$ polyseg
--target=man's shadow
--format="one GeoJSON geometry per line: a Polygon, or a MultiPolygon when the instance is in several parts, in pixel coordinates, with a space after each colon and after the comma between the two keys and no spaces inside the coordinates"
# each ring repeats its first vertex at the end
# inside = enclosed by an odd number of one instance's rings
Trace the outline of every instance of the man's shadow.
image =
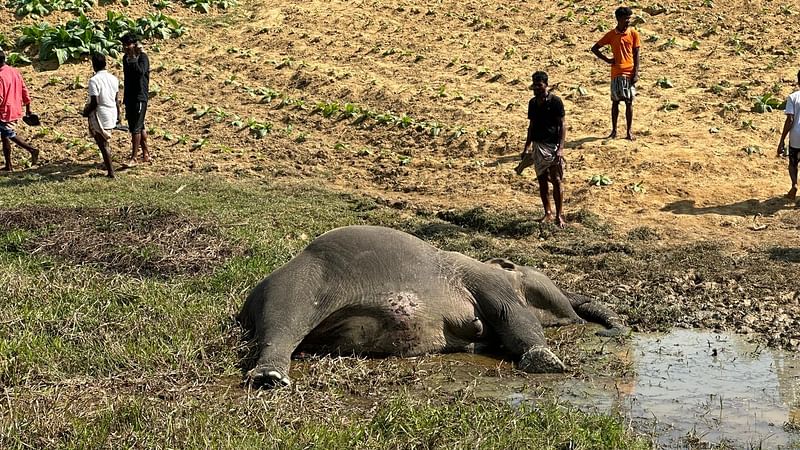
{"type": "Polygon", "coordinates": [[[745,217],[760,214],[764,216],[773,215],[779,211],[785,209],[791,209],[796,202],[782,197],[761,201],[757,199],[751,199],[726,205],[711,206],[705,207],[695,207],[695,200],[681,200],[668,204],[661,209],[661,211],[684,215],[696,215],[713,214],[737,216],[745,217]]]}
{"type": "Polygon", "coordinates": [[[102,176],[104,173],[104,169],[100,168],[97,163],[82,162],[83,163],[76,163],[70,160],[66,160],[54,161],[50,160],[45,164],[32,168],[19,170],[18,169],[13,172],[5,172],[0,175],[0,186],[6,186],[10,187],[19,186],[25,186],[37,183],[50,182],[59,182],[91,172],[96,172],[102,176]]]}

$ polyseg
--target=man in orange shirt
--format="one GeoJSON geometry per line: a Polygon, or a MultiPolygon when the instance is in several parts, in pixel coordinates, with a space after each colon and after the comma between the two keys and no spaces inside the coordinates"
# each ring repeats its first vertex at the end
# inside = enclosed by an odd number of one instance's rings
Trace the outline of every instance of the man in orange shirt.
{"type": "Polygon", "coordinates": [[[633,101],[635,97],[635,85],[638,80],[639,54],[641,43],[639,33],[629,26],[633,11],[628,7],[618,7],[615,12],[617,27],[605,34],[590,50],[600,59],[611,65],[611,92],[612,108],[611,112],[612,124],[611,138],[615,138],[617,133],[617,121],[619,113],[619,103],[624,102],[626,106],[627,139],[633,140],[632,128],[633,110],[633,101]],[[606,56],[599,50],[609,44],[613,54],[613,59],[606,56]]]}
{"type": "Polygon", "coordinates": [[[6,55],[0,48],[0,137],[2,141],[2,147],[5,164],[0,170],[5,171],[13,171],[11,156],[11,141],[29,151],[31,155],[31,164],[35,165],[38,161],[39,151],[18,137],[14,129],[14,123],[22,117],[22,106],[25,106],[27,115],[31,115],[30,98],[24,82],[19,72],[6,64],[6,55]]]}

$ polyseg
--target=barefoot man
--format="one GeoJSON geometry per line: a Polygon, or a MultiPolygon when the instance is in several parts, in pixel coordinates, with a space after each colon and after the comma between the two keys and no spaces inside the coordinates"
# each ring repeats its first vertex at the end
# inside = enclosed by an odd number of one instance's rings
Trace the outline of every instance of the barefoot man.
{"type": "Polygon", "coordinates": [[[114,178],[115,176],[109,149],[109,141],[111,137],[111,133],[118,121],[120,109],[118,97],[119,81],[116,77],[106,70],[107,63],[105,55],[98,53],[93,53],[90,57],[95,74],[88,82],[88,101],[83,110],[82,115],[88,118],[89,131],[97,144],[101,153],[107,173],[107,177],[114,178]]]}
{"type": "Polygon", "coordinates": [[[133,34],[126,34],[121,38],[124,54],[122,60],[124,79],[123,101],[125,106],[126,116],[131,136],[131,153],[129,167],[136,164],[137,150],[141,148],[143,162],[149,162],[151,158],[149,151],[145,126],[145,116],[147,111],[149,87],[150,67],[148,56],[143,52],[137,36],[133,34]]]}
{"type": "Polygon", "coordinates": [[[619,112],[619,103],[624,101],[626,108],[627,140],[635,140],[632,133],[633,109],[633,101],[635,97],[635,85],[638,80],[639,62],[639,55],[641,44],[639,33],[629,26],[632,13],[631,7],[618,7],[615,12],[617,26],[604,35],[590,50],[600,59],[611,65],[611,95],[612,107],[611,112],[612,130],[608,138],[616,138],[617,132],[617,123],[619,112]],[[613,58],[608,57],[599,50],[607,45],[611,46],[613,58]]]}
{"type": "Polygon", "coordinates": [[[38,164],[39,150],[28,144],[17,135],[14,129],[14,123],[22,117],[22,108],[24,104],[27,116],[32,114],[30,105],[31,101],[27,88],[19,72],[14,68],[7,65],[5,53],[0,48],[0,135],[5,165],[1,170],[9,172],[13,170],[11,155],[11,146],[12,142],[28,151],[31,156],[31,165],[38,164]]]}
{"type": "MultiPolygon", "coordinates": [[[[789,135],[789,147],[787,152],[789,160],[788,168],[791,184],[790,190],[786,193],[786,198],[795,200],[797,192],[798,160],[800,149],[800,89],[789,95],[786,102],[785,113],[786,117],[783,128],[778,147],[778,156],[783,155],[785,148],[785,138],[789,135]]],[[[798,71],[797,76],[798,85],[800,85],[800,71],[798,71]]]]}
{"type": "Polygon", "coordinates": [[[563,187],[562,183],[564,163],[563,152],[565,137],[565,112],[563,103],[559,97],[547,91],[548,83],[548,76],[545,72],[537,71],[532,76],[534,97],[530,101],[528,107],[528,114],[529,124],[526,141],[521,161],[515,170],[519,176],[527,166],[534,165],[536,171],[540,194],[544,209],[544,217],[542,221],[554,221],[562,229],[566,224],[562,211],[563,187]],[[555,218],[549,201],[549,192],[548,180],[553,186],[553,197],[556,211],[555,218]]]}

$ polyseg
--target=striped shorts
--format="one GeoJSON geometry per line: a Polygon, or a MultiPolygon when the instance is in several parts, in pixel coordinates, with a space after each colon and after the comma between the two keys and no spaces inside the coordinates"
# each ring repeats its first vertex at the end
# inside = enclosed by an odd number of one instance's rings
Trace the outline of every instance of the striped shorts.
{"type": "Polygon", "coordinates": [[[610,92],[611,94],[611,100],[614,102],[631,102],[634,100],[636,93],[635,87],[631,83],[629,78],[625,76],[618,76],[612,79],[610,92]]]}

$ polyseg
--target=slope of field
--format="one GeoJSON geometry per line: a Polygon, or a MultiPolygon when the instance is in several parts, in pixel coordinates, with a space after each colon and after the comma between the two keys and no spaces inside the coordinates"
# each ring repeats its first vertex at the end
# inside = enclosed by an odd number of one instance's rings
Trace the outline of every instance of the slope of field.
{"type": "MultiPolygon", "coordinates": [[[[177,6],[165,11],[183,22],[188,30],[180,39],[148,42],[154,94],[147,119],[157,162],[135,170],[137,174],[212,173],[224,177],[255,177],[297,179],[368,194],[405,205],[439,209],[480,205],[542,214],[532,173],[519,177],[511,171],[524,140],[530,73],[546,69],[554,91],[565,100],[568,126],[566,212],[589,209],[627,230],[645,224],[661,230],[664,239],[719,238],[740,243],[786,242],[797,233],[796,205],[781,198],[789,186],[784,161],[774,156],[783,113],[752,111],[757,98],[769,94],[781,100],[793,90],[798,67],[797,44],[786,30],[798,21],[800,9],[791,1],[734,0],[640,3],[634,18],[643,39],[641,79],[635,109],[636,142],[603,139],[609,132],[608,68],[587,50],[613,23],[614,4],[592,0],[551,2],[423,1],[392,2],[374,1],[245,2],[225,13],[198,14],[177,6]],[[614,181],[609,187],[590,186],[589,178],[602,174],[614,181]]],[[[92,74],[88,63],[43,64],[22,67],[46,124],[33,141],[45,151],[41,175],[94,173],[95,152],[76,113],[84,100],[83,82],[92,74]]],[[[30,18],[16,19],[5,9],[1,29],[8,38],[15,36],[13,24],[36,22],[30,18]]],[[[136,0],[126,9],[142,15],[155,8],[136,0]]],[[[114,138],[119,162],[127,153],[125,136],[114,138]]],[[[95,8],[89,16],[101,17],[115,5],[95,8]]]]}

